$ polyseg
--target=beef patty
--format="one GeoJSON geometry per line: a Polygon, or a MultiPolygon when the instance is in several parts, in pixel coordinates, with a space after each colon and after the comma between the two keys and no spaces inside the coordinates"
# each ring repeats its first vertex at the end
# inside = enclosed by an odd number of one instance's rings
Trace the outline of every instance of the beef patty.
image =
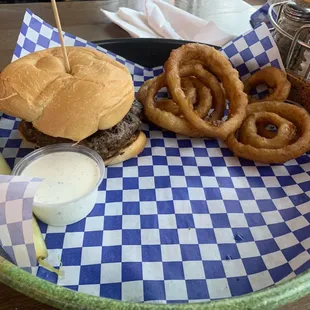
{"type": "MultiPolygon", "coordinates": [[[[118,154],[122,148],[124,148],[136,140],[139,134],[139,128],[141,124],[142,106],[138,101],[134,100],[132,107],[124,118],[117,124],[111,128],[106,130],[99,130],[95,133],[82,141],[78,144],[86,146],[96,151],[105,160],[118,154]]],[[[19,130],[26,140],[37,145],[37,146],[41,147],[53,144],[64,143],[75,143],[74,141],[63,138],[52,137],[39,131],[33,127],[32,123],[24,121],[21,121],[19,125],[19,130]]]]}

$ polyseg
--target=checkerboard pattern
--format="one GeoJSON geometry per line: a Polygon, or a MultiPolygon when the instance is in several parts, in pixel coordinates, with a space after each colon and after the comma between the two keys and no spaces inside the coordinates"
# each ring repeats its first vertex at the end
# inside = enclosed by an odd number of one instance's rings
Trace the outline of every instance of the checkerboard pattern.
{"type": "MultiPolygon", "coordinates": [[[[241,295],[262,289],[280,281],[297,275],[310,267],[309,195],[310,191],[310,156],[306,154],[283,165],[264,165],[234,157],[223,142],[214,140],[191,139],[144,124],[143,129],[148,138],[147,146],[138,157],[107,169],[106,179],[100,185],[97,204],[89,215],[78,223],[64,227],[54,227],[39,223],[49,251],[49,263],[58,268],[61,262],[65,277],[60,277],[40,267],[37,276],[62,286],[84,293],[126,301],[168,303],[197,302],[241,295]]],[[[267,26],[263,24],[249,33],[239,37],[222,49],[243,78],[269,64],[284,68],[267,26]]],[[[13,59],[38,49],[40,35],[47,38],[45,47],[57,44],[58,37],[51,34],[56,30],[27,10],[22,31],[23,40],[18,42],[13,59]],[[50,30],[49,36],[45,36],[43,25],[50,30]]],[[[0,120],[0,149],[11,166],[31,150],[31,146],[20,140],[16,130],[18,121],[3,114],[0,120]]],[[[144,68],[109,52],[131,70],[136,90],[147,79],[162,72],[162,68],[144,68]]],[[[65,34],[66,44],[81,44],[81,39],[65,34]]],[[[84,41],[84,45],[93,45],[84,41]]]]}
{"type": "MultiPolygon", "coordinates": [[[[229,58],[234,67],[238,70],[241,80],[244,81],[257,71],[269,66],[273,66],[284,70],[284,66],[276,44],[271,35],[266,24],[264,23],[259,25],[256,29],[238,37],[222,48],[222,52],[229,58]]],[[[259,85],[250,95],[261,98],[270,93],[269,92],[267,86],[263,85],[259,85]]]]}
{"type": "Polygon", "coordinates": [[[35,178],[31,179],[31,178],[7,176],[0,176],[0,245],[10,257],[12,261],[20,267],[29,272],[36,272],[37,259],[36,258],[33,239],[32,226],[32,212],[33,198],[36,190],[41,181],[35,178]]]}
{"type": "MultiPolygon", "coordinates": [[[[254,28],[258,26],[262,23],[265,23],[268,27],[270,29],[274,28],[273,27],[272,23],[271,23],[269,18],[268,13],[270,6],[270,5],[268,2],[264,5],[258,10],[251,15],[250,20],[251,24],[254,28]]],[[[272,13],[272,14],[275,20],[277,20],[277,14],[274,10],[272,13]]]]}

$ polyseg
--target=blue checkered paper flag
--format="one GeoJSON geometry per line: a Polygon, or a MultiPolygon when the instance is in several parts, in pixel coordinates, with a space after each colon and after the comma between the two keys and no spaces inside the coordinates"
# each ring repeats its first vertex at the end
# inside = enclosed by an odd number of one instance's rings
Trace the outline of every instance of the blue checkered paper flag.
{"type": "Polygon", "coordinates": [[[8,254],[12,261],[20,267],[29,272],[36,274],[37,270],[37,263],[32,228],[32,213],[33,199],[37,188],[40,184],[40,179],[32,178],[0,175],[0,246],[8,254]]]}
{"type": "MultiPolygon", "coordinates": [[[[270,6],[270,5],[268,2],[251,15],[250,20],[251,23],[254,28],[264,23],[268,26],[269,30],[270,29],[274,28],[270,20],[268,13],[270,6]]],[[[276,21],[277,19],[277,14],[273,9],[272,14],[273,17],[276,21]]]]}
{"type": "MultiPolygon", "coordinates": [[[[91,213],[84,219],[77,223],[63,227],[41,226],[49,252],[49,262],[57,268],[62,261],[65,277],[61,278],[39,266],[37,276],[64,287],[94,295],[127,301],[169,303],[196,302],[241,295],[262,289],[287,278],[293,277],[310,267],[310,232],[309,225],[310,157],[306,154],[283,165],[264,165],[234,157],[223,141],[196,139],[191,139],[144,124],[143,128],[148,138],[147,146],[138,157],[107,168],[107,176],[100,186],[97,203],[91,213]]],[[[243,80],[261,68],[272,65],[284,69],[279,53],[266,25],[263,24],[254,30],[237,38],[225,46],[222,51],[239,71],[243,80]]],[[[13,60],[34,51],[53,46],[59,46],[57,31],[31,12],[27,10],[13,60]]],[[[20,140],[17,131],[18,120],[3,115],[0,121],[0,149],[11,166],[32,150],[31,146],[20,140]]],[[[162,72],[162,68],[145,68],[72,35],[65,34],[66,45],[90,46],[110,55],[128,67],[132,75],[136,90],[148,79],[162,72]]]]}

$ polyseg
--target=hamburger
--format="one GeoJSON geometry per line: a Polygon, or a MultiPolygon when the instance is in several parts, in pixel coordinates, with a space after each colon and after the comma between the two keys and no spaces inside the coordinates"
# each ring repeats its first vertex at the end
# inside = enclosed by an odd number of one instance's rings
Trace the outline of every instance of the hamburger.
{"type": "Polygon", "coordinates": [[[146,142],[146,137],[140,130],[142,111],[142,105],[134,99],[134,88],[131,76],[126,67],[105,54],[90,48],[80,47],[66,47],[70,66],[70,72],[66,72],[64,60],[61,47],[48,49],[30,54],[8,65],[0,75],[0,111],[21,119],[18,128],[23,138],[39,147],[59,143],[78,143],[86,146],[98,152],[107,164],[116,164],[136,156],[144,149],[146,142]]]}

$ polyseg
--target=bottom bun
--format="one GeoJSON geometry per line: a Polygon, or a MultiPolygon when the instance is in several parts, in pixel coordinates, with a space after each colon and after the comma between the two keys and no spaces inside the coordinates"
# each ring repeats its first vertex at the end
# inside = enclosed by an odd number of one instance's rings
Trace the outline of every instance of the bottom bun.
{"type": "Polygon", "coordinates": [[[131,144],[125,148],[120,150],[119,154],[104,161],[106,166],[109,166],[114,165],[135,157],[140,153],[142,152],[145,147],[147,139],[144,133],[140,131],[140,132],[136,140],[131,144]]]}
{"type": "MultiPolygon", "coordinates": [[[[114,165],[122,162],[135,157],[140,153],[142,152],[145,147],[147,139],[144,133],[140,131],[138,137],[128,146],[120,150],[118,155],[116,155],[108,159],[104,160],[105,165],[108,166],[114,165]]],[[[19,131],[19,135],[23,140],[28,141],[26,137],[19,131]]]]}

